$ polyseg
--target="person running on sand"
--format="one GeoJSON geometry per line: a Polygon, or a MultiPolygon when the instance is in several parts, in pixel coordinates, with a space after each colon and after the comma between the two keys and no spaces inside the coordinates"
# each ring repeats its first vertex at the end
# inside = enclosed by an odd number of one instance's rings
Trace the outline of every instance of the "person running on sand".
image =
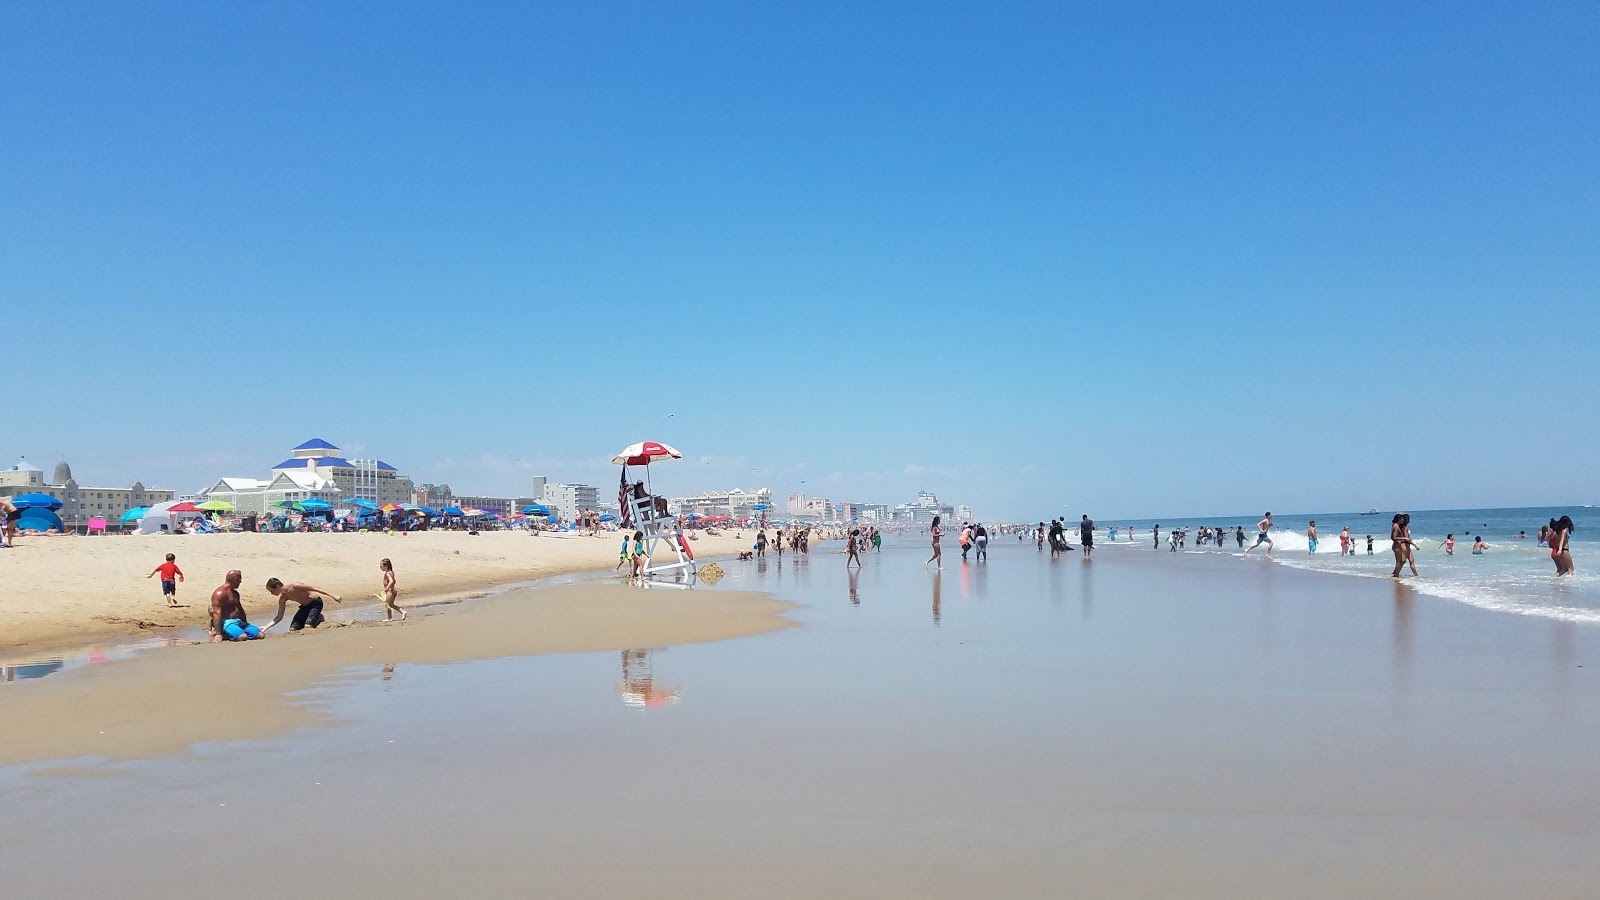
{"type": "Polygon", "coordinates": [[[1267,546],[1266,556],[1270,558],[1273,547],[1273,543],[1269,537],[1269,533],[1272,523],[1272,514],[1269,510],[1257,524],[1258,535],[1256,542],[1251,547],[1247,548],[1241,558],[1248,557],[1249,553],[1265,542],[1267,546]]]}
{"type": "Polygon", "coordinates": [[[303,583],[285,583],[275,577],[268,579],[265,586],[269,593],[278,598],[279,604],[275,617],[260,631],[263,635],[282,621],[288,601],[293,601],[299,605],[299,610],[294,614],[289,627],[291,631],[299,631],[307,627],[316,628],[323,622],[323,596],[342,603],[341,598],[332,592],[303,583]]]}
{"type": "Polygon", "coordinates": [[[157,566],[147,575],[147,579],[160,573],[164,598],[167,602],[168,607],[176,607],[176,584],[184,579],[182,571],[175,563],[175,554],[169,552],[165,557],[165,562],[157,566]]]}
{"type": "Polygon", "coordinates": [[[846,564],[848,569],[852,561],[859,567],[862,565],[859,555],[860,535],[859,529],[852,529],[849,535],[847,543],[847,560],[846,564]]]}
{"type": "Polygon", "coordinates": [[[384,557],[379,564],[382,575],[382,589],[379,595],[385,606],[385,617],[386,621],[392,620],[392,614],[398,612],[403,622],[408,617],[408,613],[397,605],[396,601],[398,596],[397,579],[390,559],[384,557]]]}
{"type": "Polygon", "coordinates": [[[254,640],[262,636],[261,630],[248,622],[246,614],[242,606],[238,589],[242,582],[242,573],[238,570],[231,570],[226,574],[224,584],[215,589],[210,600],[210,642],[254,640]]]}
{"type": "Polygon", "coordinates": [[[936,515],[933,519],[930,530],[931,537],[932,555],[924,562],[925,569],[929,563],[939,562],[937,568],[942,568],[940,541],[942,535],[941,522],[941,517],[936,515]]]}

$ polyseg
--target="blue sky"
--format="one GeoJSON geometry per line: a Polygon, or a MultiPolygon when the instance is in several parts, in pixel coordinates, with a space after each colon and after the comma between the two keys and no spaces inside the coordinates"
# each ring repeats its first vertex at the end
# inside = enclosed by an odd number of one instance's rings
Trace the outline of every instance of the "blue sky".
{"type": "Polygon", "coordinates": [[[1250,511],[1597,502],[1600,477],[1580,456],[1600,438],[1595,402],[1600,255],[1600,11],[1592,4],[916,4],[503,4],[12,4],[0,9],[0,296],[11,328],[10,411],[0,456],[72,461],[81,481],[201,487],[220,475],[257,475],[313,434],[467,493],[523,492],[531,474],[609,484],[609,454],[634,439],[667,440],[690,458],[657,474],[669,492],[733,485],[894,502],[924,487],[993,519],[1088,511],[1101,518],[1250,511]]]}

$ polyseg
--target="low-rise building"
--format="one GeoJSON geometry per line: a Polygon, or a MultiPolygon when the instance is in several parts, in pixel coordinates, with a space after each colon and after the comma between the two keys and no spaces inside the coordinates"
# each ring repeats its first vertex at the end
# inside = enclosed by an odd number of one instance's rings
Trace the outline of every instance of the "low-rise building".
{"type": "Polygon", "coordinates": [[[114,526],[129,509],[150,506],[174,499],[173,490],[148,488],[138,481],[129,487],[104,487],[80,485],[74,478],[70,465],[65,461],[57,463],[52,478],[46,481],[43,471],[23,460],[9,469],[0,470],[0,497],[8,498],[28,493],[45,493],[62,502],[63,506],[57,513],[66,525],[73,527],[85,524],[89,519],[103,518],[114,526]]]}
{"type": "Polygon", "coordinates": [[[401,475],[395,467],[379,459],[345,459],[338,448],[318,437],[293,448],[289,458],[272,467],[271,476],[266,479],[224,477],[202,493],[206,499],[228,502],[242,512],[263,514],[274,510],[278,502],[320,499],[336,505],[342,501],[358,498],[367,500],[379,506],[408,504],[413,501],[414,485],[410,478],[401,475]]]}

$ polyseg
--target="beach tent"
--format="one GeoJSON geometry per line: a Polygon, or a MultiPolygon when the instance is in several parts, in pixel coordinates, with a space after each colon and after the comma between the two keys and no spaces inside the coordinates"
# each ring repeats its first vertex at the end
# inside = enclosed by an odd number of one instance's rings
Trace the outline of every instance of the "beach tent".
{"type": "Polygon", "coordinates": [[[170,501],[153,506],[139,521],[139,534],[153,534],[174,530],[179,522],[203,517],[203,512],[196,509],[192,503],[170,501]]]}
{"type": "Polygon", "coordinates": [[[53,528],[64,532],[66,530],[63,522],[55,512],[42,506],[33,506],[22,510],[21,515],[16,524],[19,530],[39,532],[46,532],[53,528]]]}

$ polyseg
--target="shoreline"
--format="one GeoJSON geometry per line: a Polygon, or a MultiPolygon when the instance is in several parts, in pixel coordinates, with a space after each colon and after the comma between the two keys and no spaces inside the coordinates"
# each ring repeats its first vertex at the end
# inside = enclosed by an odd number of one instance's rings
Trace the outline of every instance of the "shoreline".
{"type": "MultiPolygon", "coordinates": [[[[343,603],[326,603],[329,619],[340,620],[340,613],[378,607],[376,560],[391,557],[401,578],[401,607],[456,601],[476,592],[508,589],[555,576],[603,572],[615,566],[620,532],[605,532],[599,537],[546,534],[534,539],[522,532],[488,532],[473,537],[461,532],[420,532],[404,538],[383,533],[266,535],[147,536],[32,540],[0,557],[0,572],[9,589],[0,599],[0,664],[13,665],[110,645],[125,645],[138,640],[207,626],[209,594],[230,567],[246,574],[241,594],[252,621],[269,622],[277,603],[260,587],[268,575],[322,586],[342,594],[343,603]],[[158,583],[143,576],[167,552],[175,553],[189,578],[179,586],[179,608],[166,607],[158,583]]],[[[697,559],[723,558],[748,545],[746,540],[727,533],[700,537],[693,546],[697,559]]]]}
{"type": "Polygon", "coordinates": [[[0,748],[0,768],[37,762],[91,759],[110,762],[178,755],[199,744],[270,739],[298,729],[338,723],[316,699],[293,696],[363,668],[446,664],[503,658],[706,643],[796,626],[783,614],[796,606],[759,593],[728,591],[651,591],[622,585],[580,584],[508,590],[467,606],[419,614],[404,622],[351,622],[320,631],[248,642],[196,643],[76,670],[0,693],[0,718],[7,723],[7,740],[0,748]]]}

